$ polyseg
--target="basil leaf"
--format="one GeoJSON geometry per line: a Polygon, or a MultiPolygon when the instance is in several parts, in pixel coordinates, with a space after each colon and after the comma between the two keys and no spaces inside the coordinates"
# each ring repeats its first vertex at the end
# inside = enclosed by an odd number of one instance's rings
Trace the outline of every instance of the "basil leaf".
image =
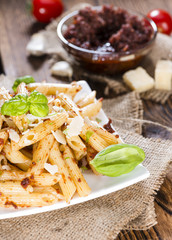
{"type": "Polygon", "coordinates": [[[17,78],[14,83],[12,87],[13,91],[16,92],[17,90],[18,85],[23,82],[27,84],[32,83],[36,82],[35,81],[33,77],[29,76],[22,76],[24,77],[17,78]]]}
{"type": "Polygon", "coordinates": [[[47,116],[49,112],[48,101],[48,100],[44,94],[43,96],[43,94],[36,91],[33,91],[28,98],[28,102],[30,103],[30,113],[35,116],[42,117],[43,117],[47,116]]]}
{"type": "Polygon", "coordinates": [[[48,100],[46,96],[43,94],[35,90],[30,94],[30,96],[28,98],[28,102],[32,103],[43,104],[48,104],[48,100]]]}
{"type": "Polygon", "coordinates": [[[145,154],[143,150],[137,146],[136,145],[128,144],[119,144],[115,145],[112,145],[106,148],[97,154],[94,159],[90,162],[98,172],[104,175],[112,177],[116,177],[130,172],[139,164],[145,159],[145,154]]]}
{"type": "Polygon", "coordinates": [[[44,117],[48,115],[49,111],[49,109],[48,104],[44,104],[34,103],[30,105],[30,113],[35,116],[42,117],[44,117]]]}
{"type": "Polygon", "coordinates": [[[27,111],[28,113],[29,108],[29,104],[27,102],[27,96],[21,95],[16,95],[16,96],[12,98],[8,101],[7,101],[2,105],[1,109],[1,113],[4,115],[13,116],[17,116],[25,114],[27,111]]]}

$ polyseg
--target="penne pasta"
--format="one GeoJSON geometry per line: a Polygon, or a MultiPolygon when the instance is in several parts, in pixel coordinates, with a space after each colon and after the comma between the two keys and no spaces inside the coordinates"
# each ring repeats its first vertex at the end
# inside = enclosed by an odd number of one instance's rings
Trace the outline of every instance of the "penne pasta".
{"type": "Polygon", "coordinates": [[[92,147],[88,145],[87,150],[87,161],[89,165],[93,172],[97,175],[101,175],[101,174],[97,172],[93,166],[93,165],[90,164],[90,161],[92,161],[96,155],[97,153],[97,151],[92,148],[92,147]]]}
{"type": "Polygon", "coordinates": [[[82,108],[92,103],[94,103],[96,95],[96,91],[93,91],[85,97],[80,100],[77,102],[76,103],[78,107],[82,108]]]}
{"type": "Polygon", "coordinates": [[[2,115],[0,113],[0,129],[2,128],[3,120],[4,122],[2,115]]]}
{"type": "Polygon", "coordinates": [[[13,206],[14,208],[23,207],[40,207],[50,205],[56,203],[58,200],[56,196],[52,194],[48,193],[38,193],[34,192],[36,193],[24,194],[26,195],[19,194],[15,193],[17,194],[8,195],[4,197],[5,201],[5,207],[9,207],[13,206]]]}
{"type": "Polygon", "coordinates": [[[65,200],[69,204],[76,192],[80,197],[84,197],[90,194],[91,190],[81,171],[88,163],[94,174],[101,175],[96,171],[97,167],[94,168],[90,163],[94,158],[96,154],[103,150],[110,145],[117,144],[120,142],[116,136],[108,132],[96,122],[90,119],[97,116],[102,107],[102,99],[96,100],[96,90],[87,95],[76,93],[81,90],[81,86],[75,82],[70,84],[46,83],[31,83],[27,85],[23,82],[18,85],[18,81],[14,84],[17,88],[17,97],[4,88],[0,88],[0,99],[2,104],[7,101],[1,109],[0,120],[0,206],[5,207],[41,207],[56,203],[61,200],[65,200]],[[35,93],[30,93],[35,89],[35,93]]]}
{"type": "Polygon", "coordinates": [[[69,203],[76,190],[76,188],[72,180],[71,181],[71,176],[70,176],[66,165],[63,159],[59,149],[59,145],[56,140],[50,152],[49,160],[52,165],[57,165],[59,170],[59,172],[62,176],[61,181],[60,179],[59,184],[63,194],[66,201],[67,202],[69,203]]]}
{"type": "Polygon", "coordinates": [[[95,101],[95,102],[88,105],[82,108],[81,109],[81,114],[83,117],[87,117],[86,116],[90,118],[97,115],[102,107],[102,99],[97,100],[99,101],[95,101]]]}
{"type": "Polygon", "coordinates": [[[98,152],[102,150],[108,146],[109,144],[102,138],[96,133],[86,124],[83,125],[85,126],[83,126],[80,134],[81,138],[89,144],[94,149],[98,152]],[[87,138],[87,134],[90,133],[91,133],[91,135],[88,140],[87,138]]]}
{"type": "Polygon", "coordinates": [[[27,194],[31,192],[33,192],[33,187],[30,185],[29,185],[26,187],[22,187],[21,181],[0,181],[0,190],[1,194],[6,195],[19,194],[23,194],[21,195],[27,194]]]}
{"type": "Polygon", "coordinates": [[[82,174],[78,166],[70,149],[67,145],[63,145],[64,150],[63,151],[63,158],[67,166],[72,179],[73,180],[76,187],[78,193],[80,197],[83,197],[89,195],[89,194],[91,191],[91,190],[82,174]]]}
{"type": "Polygon", "coordinates": [[[3,152],[4,152],[7,159],[12,163],[26,163],[31,164],[31,160],[24,155],[19,151],[18,150],[16,151],[12,150],[9,141],[6,141],[8,142],[4,145],[3,152]]]}
{"type": "Polygon", "coordinates": [[[67,119],[67,113],[63,112],[65,113],[61,113],[54,116],[52,120],[46,120],[45,122],[41,123],[37,126],[32,129],[24,135],[23,135],[18,143],[18,149],[20,149],[26,146],[28,146],[35,143],[39,141],[43,138],[47,136],[47,135],[51,133],[51,131],[55,131],[56,130],[64,124],[67,119]]]}
{"type": "Polygon", "coordinates": [[[66,139],[69,146],[70,146],[74,153],[76,160],[79,160],[82,159],[85,155],[86,157],[87,151],[86,145],[83,142],[79,136],[74,136],[69,138],[67,137],[66,139]]]}
{"type": "Polygon", "coordinates": [[[62,93],[61,92],[58,96],[58,97],[60,100],[64,109],[68,111],[70,111],[70,114],[73,116],[71,117],[80,116],[80,111],[82,110],[79,110],[79,109],[76,105],[69,97],[62,93]]]}
{"type": "Polygon", "coordinates": [[[33,153],[32,168],[31,166],[30,172],[35,175],[38,175],[42,173],[44,169],[44,165],[47,161],[50,153],[50,151],[54,142],[54,138],[52,134],[49,135],[39,141],[38,145],[33,153]]]}
{"type": "Polygon", "coordinates": [[[8,133],[5,131],[1,131],[0,134],[0,152],[1,152],[4,146],[4,143],[5,145],[8,138],[8,133]]]}
{"type": "Polygon", "coordinates": [[[61,93],[62,92],[66,94],[71,95],[73,97],[75,96],[77,92],[81,90],[81,86],[74,82],[75,83],[69,84],[64,84],[48,83],[32,83],[27,85],[28,89],[31,91],[36,89],[36,87],[38,91],[47,95],[56,95],[56,91],[57,92],[61,93]]]}

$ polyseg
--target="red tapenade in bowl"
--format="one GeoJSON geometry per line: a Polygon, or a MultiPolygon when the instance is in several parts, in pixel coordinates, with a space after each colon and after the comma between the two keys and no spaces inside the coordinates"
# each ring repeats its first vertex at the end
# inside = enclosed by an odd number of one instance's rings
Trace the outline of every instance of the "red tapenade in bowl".
{"type": "Polygon", "coordinates": [[[111,74],[125,71],[136,66],[140,61],[150,50],[154,42],[156,36],[157,30],[156,26],[154,22],[140,14],[136,13],[130,13],[123,9],[107,5],[100,7],[87,7],[78,11],[76,11],[64,17],[60,22],[57,29],[58,35],[61,40],[64,47],[76,63],[86,68],[91,71],[98,73],[104,73],[111,74]]]}

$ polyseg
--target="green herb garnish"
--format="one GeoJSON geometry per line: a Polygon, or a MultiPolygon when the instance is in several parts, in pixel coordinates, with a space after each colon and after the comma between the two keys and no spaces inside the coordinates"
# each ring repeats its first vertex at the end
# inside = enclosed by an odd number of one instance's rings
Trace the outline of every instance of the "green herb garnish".
{"type": "Polygon", "coordinates": [[[102,120],[98,118],[96,118],[96,120],[98,123],[102,122],[102,120]]]}
{"type": "Polygon", "coordinates": [[[69,157],[65,157],[65,160],[71,158],[69,157]]]}
{"type": "Polygon", "coordinates": [[[82,172],[85,172],[83,171],[88,170],[88,168],[84,166],[79,167],[81,168],[82,172]]]}
{"type": "Polygon", "coordinates": [[[93,132],[89,131],[87,131],[86,134],[86,143],[88,143],[90,138],[93,134],[93,132]]]}
{"type": "Polygon", "coordinates": [[[30,103],[30,113],[35,116],[43,117],[47,116],[49,112],[48,101],[47,97],[43,94],[36,91],[33,91],[28,98],[28,102],[30,103]]]}
{"type": "Polygon", "coordinates": [[[32,115],[40,117],[44,117],[48,115],[49,112],[48,101],[45,95],[36,91],[33,91],[30,95],[29,97],[25,95],[21,95],[19,94],[15,96],[8,101],[7,101],[2,105],[1,110],[1,114],[3,115],[14,116],[18,116],[27,113],[29,110],[32,115]]]}
{"type": "Polygon", "coordinates": [[[97,154],[93,160],[89,163],[96,169],[96,171],[104,175],[112,177],[116,177],[130,172],[139,164],[145,159],[145,154],[143,150],[137,146],[136,145],[128,144],[118,144],[116,145],[112,145],[106,148],[97,154]]]}
{"type": "Polygon", "coordinates": [[[23,82],[27,84],[32,83],[36,82],[35,81],[33,77],[29,76],[22,76],[24,77],[17,78],[14,83],[12,87],[13,91],[16,92],[17,90],[17,88],[20,84],[21,83],[23,82]]]}

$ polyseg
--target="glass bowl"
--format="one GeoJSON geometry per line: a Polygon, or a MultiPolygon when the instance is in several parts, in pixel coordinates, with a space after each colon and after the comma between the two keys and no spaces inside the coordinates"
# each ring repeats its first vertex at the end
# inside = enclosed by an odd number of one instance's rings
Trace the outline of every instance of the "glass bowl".
{"type": "MultiPolygon", "coordinates": [[[[153,46],[157,33],[157,29],[156,25],[153,21],[142,14],[135,12],[127,11],[131,14],[138,16],[138,18],[143,19],[152,27],[152,34],[150,40],[140,48],[135,50],[124,52],[119,53],[109,52],[103,52],[85,49],[77,46],[69,42],[65,39],[64,34],[68,26],[73,22],[73,18],[79,11],[75,11],[62,18],[57,27],[57,34],[61,42],[63,47],[67,52],[74,63],[92,72],[99,74],[108,74],[121,73],[128,70],[136,67],[140,62],[143,58],[145,56],[149,53],[153,46]]],[[[93,7],[93,9],[100,9],[100,6],[96,7],[93,7]]]]}

